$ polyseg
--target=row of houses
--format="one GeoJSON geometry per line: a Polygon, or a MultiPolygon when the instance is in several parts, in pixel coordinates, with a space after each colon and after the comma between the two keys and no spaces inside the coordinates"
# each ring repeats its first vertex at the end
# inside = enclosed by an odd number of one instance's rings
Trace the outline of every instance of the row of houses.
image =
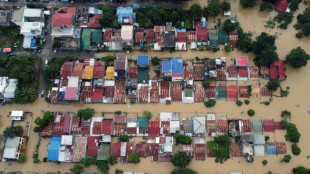
{"type": "Polygon", "coordinates": [[[194,116],[191,118],[180,120],[180,113],[176,112],[160,112],[159,118],[150,121],[146,116],[130,117],[117,115],[112,119],[105,119],[102,117],[94,117],[89,120],[80,122],[79,117],[74,113],[65,113],[55,112],[56,117],[54,122],[50,122],[49,125],[40,132],[40,136],[45,136],[52,137],[49,147],[48,160],[52,161],[71,162],[79,162],[81,158],[88,157],[95,157],[99,160],[106,160],[110,154],[120,157],[120,161],[124,163],[129,162],[129,154],[135,152],[141,157],[151,157],[152,161],[159,162],[170,161],[173,153],[173,134],[178,133],[194,137],[193,145],[180,145],[180,151],[186,152],[190,156],[195,156],[197,160],[205,160],[206,155],[211,158],[213,153],[206,149],[206,142],[204,137],[209,136],[213,137],[218,135],[227,134],[231,137],[241,136],[240,144],[237,142],[230,145],[231,156],[237,157],[240,156],[245,156],[249,159],[253,159],[253,156],[264,156],[266,147],[267,154],[286,154],[286,147],[285,143],[277,142],[265,142],[265,138],[262,132],[273,132],[276,130],[282,130],[280,123],[273,120],[263,120],[259,119],[255,120],[228,119],[221,117],[221,119],[216,119],[216,113],[207,113],[206,116],[194,116]],[[111,140],[113,136],[120,136],[125,134],[131,136],[140,136],[147,137],[146,141],[136,142],[132,140],[125,142],[118,141],[113,144],[111,140]]]}
{"type": "Polygon", "coordinates": [[[0,77],[0,100],[7,101],[8,101],[15,98],[15,92],[17,88],[18,79],[11,79],[7,77],[0,77]]]}
{"type": "Polygon", "coordinates": [[[128,98],[130,102],[141,103],[163,103],[180,102],[185,103],[204,102],[206,98],[216,99],[221,100],[234,101],[240,98],[271,96],[271,91],[264,87],[260,87],[259,84],[252,86],[232,84],[228,81],[234,82],[252,80],[262,78],[267,80],[272,79],[284,80],[286,78],[283,61],[279,60],[270,65],[270,67],[264,66],[259,68],[255,66],[249,66],[248,57],[244,56],[240,56],[236,58],[236,63],[226,67],[226,58],[206,59],[202,62],[198,63],[185,62],[182,57],[162,58],[160,64],[153,67],[154,70],[160,72],[159,77],[155,77],[151,78],[149,68],[151,59],[147,56],[137,56],[137,66],[129,65],[128,58],[126,55],[118,55],[114,61],[114,66],[107,66],[92,58],[85,58],[83,62],[65,62],[60,71],[60,79],[54,80],[54,85],[49,93],[49,97],[52,103],[70,102],[97,103],[126,103],[128,98]],[[194,81],[215,81],[215,85],[204,88],[200,83],[194,83],[194,81]]]}

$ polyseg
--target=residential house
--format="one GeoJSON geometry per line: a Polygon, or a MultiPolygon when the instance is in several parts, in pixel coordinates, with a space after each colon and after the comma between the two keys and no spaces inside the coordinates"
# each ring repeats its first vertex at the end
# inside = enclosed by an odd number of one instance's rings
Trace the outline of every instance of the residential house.
{"type": "Polygon", "coordinates": [[[105,80],[115,80],[114,73],[115,75],[115,71],[114,67],[108,66],[106,71],[106,75],[104,77],[105,80]]]}
{"type": "Polygon", "coordinates": [[[68,77],[72,75],[71,74],[73,69],[73,62],[65,62],[62,66],[60,70],[60,76],[61,80],[68,80],[68,77]]]}
{"type": "Polygon", "coordinates": [[[102,29],[92,28],[84,28],[82,33],[81,40],[80,48],[84,50],[96,50],[102,42],[102,29]]]}
{"type": "Polygon", "coordinates": [[[23,48],[31,48],[35,49],[37,48],[36,43],[40,40],[43,33],[44,24],[43,13],[43,9],[31,8],[25,7],[23,12],[23,16],[21,24],[20,34],[24,35],[23,46],[23,48]]]}
{"type": "Polygon", "coordinates": [[[70,76],[69,78],[68,76],[68,84],[66,88],[65,89],[65,93],[64,100],[73,101],[75,101],[79,99],[80,87],[80,81],[79,77],[70,76]]]}
{"type": "Polygon", "coordinates": [[[147,103],[148,101],[148,84],[144,84],[140,83],[138,85],[138,89],[137,100],[138,98],[137,102],[140,103],[147,103]]]}
{"type": "Polygon", "coordinates": [[[55,13],[52,18],[52,29],[51,34],[52,38],[54,41],[56,40],[63,43],[63,45],[60,49],[69,50],[74,50],[78,48],[80,48],[80,42],[81,28],[74,25],[75,21],[76,13],[76,7],[65,7],[59,9],[55,11],[55,13]]]}
{"type": "Polygon", "coordinates": [[[76,76],[80,78],[82,78],[83,71],[84,67],[84,64],[82,63],[77,63],[74,67],[73,71],[71,75],[72,76],[76,76]]]}
{"type": "Polygon", "coordinates": [[[187,46],[186,42],[187,44],[186,37],[186,29],[176,29],[176,39],[175,50],[185,50],[183,51],[187,50],[187,46]]]}
{"type": "Polygon", "coordinates": [[[106,50],[113,51],[122,51],[122,45],[121,30],[116,30],[113,28],[105,28],[107,29],[103,29],[104,34],[103,35],[103,45],[106,50]]]}
{"type": "Polygon", "coordinates": [[[102,119],[101,130],[101,134],[108,135],[112,135],[113,125],[113,120],[109,120],[105,119],[103,121],[102,119]]]}
{"type": "Polygon", "coordinates": [[[76,19],[80,22],[80,26],[84,27],[93,28],[101,28],[101,26],[99,20],[101,17],[102,19],[102,10],[99,9],[94,7],[88,7],[87,11],[84,7],[83,9],[78,8],[77,11],[76,19]]]}
{"type": "Polygon", "coordinates": [[[253,161],[254,150],[253,146],[254,140],[254,136],[252,135],[242,135],[240,139],[240,142],[242,150],[242,155],[245,156],[247,161],[249,162],[253,162],[254,160],[253,161]]]}
{"type": "Polygon", "coordinates": [[[137,132],[137,117],[130,117],[132,118],[127,118],[127,125],[126,134],[130,136],[136,136],[137,132]]]}
{"type": "Polygon", "coordinates": [[[188,32],[187,36],[187,40],[190,45],[190,48],[193,49],[197,49],[197,45],[196,41],[197,43],[196,35],[196,31],[191,31],[189,32],[188,32]]]}
{"type": "Polygon", "coordinates": [[[100,136],[102,131],[102,122],[103,118],[101,117],[93,117],[91,118],[90,131],[90,136],[100,136]]]}
{"type": "Polygon", "coordinates": [[[178,112],[160,112],[160,128],[161,126],[160,133],[161,135],[168,136],[172,134],[177,133],[179,130],[180,132],[180,113],[178,112]]]}
{"type": "Polygon", "coordinates": [[[265,136],[263,135],[254,135],[254,143],[253,141],[254,147],[254,156],[264,156],[265,152],[265,136]]]}
{"type": "Polygon", "coordinates": [[[18,160],[21,155],[21,153],[23,142],[23,137],[7,137],[4,146],[3,154],[2,152],[2,158],[5,160],[18,160]]]}
{"type": "Polygon", "coordinates": [[[159,138],[159,142],[158,157],[158,161],[161,162],[167,162],[171,161],[173,150],[173,137],[171,136],[165,136],[161,137],[157,137],[156,139],[157,143],[159,138]]]}
{"type": "Polygon", "coordinates": [[[128,6],[129,7],[123,7],[121,6],[117,8],[116,14],[118,22],[122,24],[126,23],[133,24],[134,21],[136,17],[136,13],[134,13],[133,8],[128,6]]]}
{"type": "Polygon", "coordinates": [[[191,118],[181,121],[180,122],[180,133],[188,136],[192,136],[193,134],[193,120],[191,118]]]}
{"type": "Polygon", "coordinates": [[[236,44],[238,40],[238,33],[236,32],[231,32],[230,34],[229,32],[228,38],[228,42],[233,48],[237,48],[237,45],[236,44]]]}
{"type": "Polygon", "coordinates": [[[161,50],[162,47],[164,47],[165,41],[165,26],[154,26],[154,33],[155,37],[154,50],[161,50]]]}
{"type": "Polygon", "coordinates": [[[145,41],[147,45],[152,45],[150,46],[154,45],[155,36],[154,33],[154,29],[152,28],[148,29],[145,29],[145,41]]]}
{"type": "Polygon", "coordinates": [[[62,127],[62,131],[63,135],[67,135],[70,134],[71,117],[69,113],[67,113],[64,115],[64,119],[62,123],[63,125],[62,127]]]}
{"type": "Polygon", "coordinates": [[[148,88],[149,86],[148,95],[148,103],[158,103],[159,101],[159,82],[155,80],[149,80],[149,83],[148,88]]]}
{"type": "Polygon", "coordinates": [[[114,67],[115,71],[114,75],[116,79],[125,79],[127,78],[128,68],[128,59],[126,55],[118,55],[114,61],[114,67]]]}
{"type": "Polygon", "coordinates": [[[195,152],[196,160],[205,160],[206,152],[206,148],[205,139],[203,138],[196,138],[194,139],[195,147],[195,152]]]}
{"type": "Polygon", "coordinates": [[[172,25],[172,24],[168,22],[166,23],[169,24],[165,27],[164,42],[164,47],[167,48],[175,48],[176,44],[176,34],[175,27],[170,26],[172,25]]]}
{"type": "Polygon", "coordinates": [[[135,43],[138,44],[139,44],[140,48],[142,48],[144,43],[144,28],[136,28],[134,29],[135,43]]]}
{"type": "Polygon", "coordinates": [[[87,138],[89,137],[80,136],[76,136],[75,138],[74,136],[74,140],[75,144],[73,150],[73,155],[72,162],[80,162],[81,159],[86,157],[87,142],[87,138]]]}
{"type": "Polygon", "coordinates": [[[20,121],[24,119],[24,111],[12,111],[11,114],[11,119],[15,121],[20,121]]]}
{"type": "Polygon", "coordinates": [[[89,136],[88,138],[87,136],[87,156],[90,157],[96,157],[98,152],[98,149],[99,137],[93,137],[89,136]]]}
{"type": "Polygon", "coordinates": [[[61,145],[61,137],[59,136],[53,136],[51,139],[50,143],[48,147],[48,155],[47,157],[48,161],[58,161],[59,159],[59,152],[61,145]]]}
{"type": "Polygon", "coordinates": [[[148,136],[148,132],[149,120],[147,117],[143,116],[144,117],[137,117],[137,135],[140,136],[148,136]]]}
{"type": "Polygon", "coordinates": [[[63,162],[71,162],[72,160],[72,154],[73,156],[72,150],[73,140],[73,136],[71,135],[62,135],[61,138],[60,149],[59,147],[58,161],[63,162]]]}
{"type": "Polygon", "coordinates": [[[185,104],[193,104],[194,102],[194,89],[192,85],[189,85],[185,86],[183,91],[182,94],[182,103],[185,104]]]}
{"type": "Polygon", "coordinates": [[[206,128],[205,123],[206,125],[205,117],[194,116],[192,119],[193,119],[193,135],[196,136],[205,136],[206,132],[206,128]]]}
{"type": "Polygon", "coordinates": [[[100,145],[98,151],[97,160],[104,160],[106,161],[110,155],[111,147],[112,146],[108,143],[109,144],[105,143],[100,143],[100,145]]]}
{"type": "Polygon", "coordinates": [[[0,99],[2,99],[5,88],[7,87],[9,78],[7,77],[0,77],[0,99]]]}
{"type": "Polygon", "coordinates": [[[284,80],[286,79],[285,69],[284,64],[282,60],[278,60],[274,62],[270,65],[270,78],[271,80],[275,79],[284,80]]]}
{"type": "Polygon", "coordinates": [[[179,81],[183,80],[183,58],[181,57],[173,57],[172,60],[172,81],[179,81]]]}
{"type": "Polygon", "coordinates": [[[115,136],[120,136],[125,134],[126,128],[126,116],[122,116],[116,115],[115,116],[113,120],[114,125],[113,134],[115,136]]]}
{"type": "Polygon", "coordinates": [[[211,49],[215,48],[218,48],[219,40],[218,34],[218,30],[212,29],[213,30],[209,30],[208,33],[208,47],[213,48],[211,49]]]}
{"type": "Polygon", "coordinates": [[[138,83],[148,83],[149,79],[149,57],[147,56],[138,56],[137,64],[138,66],[138,83]]]}
{"type": "Polygon", "coordinates": [[[85,66],[84,72],[82,74],[82,79],[85,80],[91,80],[93,78],[94,66],[85,66]]]}
{"type": "Polygon", "coordinates": [[[132,49],[134,45],[134,41],[133,34],[134,34],[133,25],[122,25],[121,31],[122,47],[124,49],[132,49]]]}
{"type": "Polygon", "coordinates": [[[236,58],[236,64],[238,72],[238,79],[241,80],[246,80],[244,81],[248,80],[249,76],[248,61],[248,57],[246,56],[240,56],[236,58]]]}
{"type": "Polygon", "coordinates": [[[186,153],[187,155],[188,156],[193,157],[194,155],[194,149],[192,144],[188,145],[180,144],[179,147],[179,151],[182,152],[186,153]]]}
{"type": "MultiPolygon", "coordinates": [[[[242,133],[243,128],[243,124],[242,120],[238,119],[234,119],[228,120],[223,119],[223,120],[220,121],[226,122],[225,125],[226,123],[225,127],[228,127],[225,129],[226,133],[228,129],[228,135],[230,135],[232,137],[240,136],[241,131],[242,133]]],[[[220,120],[218,120],[218,125],[220,124],[219,122],[220,120]]]]}
{"type": "Polygon", "coordinates": [[[7,27],[13,26],[16,25],[12,22],[13,16],[13,9],[5,7],[3,8],[5,9],[0,9],[0,26],[7,27]]]}
{"type": "MultiPolygon", "coordinates": [[[[103,103],[114,103],[114,96],[115,84],[115,80],[105,80],[104,83],[103,103]]],[[[108,72],[107,73],[108,75],[108,72]]]]}
{"type": "Polygon", "coordinates": [[[221,29],[219,30],[218,31],[218,43],[221,44],[225,44],[225,46],[228,42],[228,35],[226,31],[221,29]]]}
{"type": "Polygon", "coordinates": [[[171,81],[172,79],[172,63],[171,59],[162,59],[162,67],[161,71],[162,77],[165,81],[171,81]]]}
{"type": "Polygon", "coordinates": [[[158,137],[160,134],[160,121],[157,117],[156,119],[152,121],[150,119],[149,124],[149,135],[148,133],[149,137],[155,138],[153,137],[158,137]]]}
{"type": "Polygon", "coordinates": [[[208,41],[208,31],[207,27],[198,27],[196,28],[197,42],[197,49],[199,49],[199,47],[206,46],[208,41]]]}
{"type": "Polygon", "coordinates": [[[171,93],[170,82],[165,81],[161,81],[160,84],[159,100],[159,104],[160,103],[170,104],[171,102],[171,93]]]}
{"type": "Polygon", "coordinates": [[[4,101],[8,101],[15,98],[15,92],[17,88],[18,79],[9,79],[8,81],[8,85],[4,88],[3,93],[3,95],[4,101]]]}
{"type": "Polygon", "coordinates": [[[287,7],[289,6],[289,1],[287,0],[277,0],[275,6],[274,5],[274,10],[276,10],[281,12],[283,13],[288,12],[291,10],[287,7]]]}
{"type": "MultiPolygon", "coordinates": [[[[207,135],[211,137],[217,136],[215,135],[220,131],[216,131],[221,129],[217,129],[216,120],[216,114],[212,112],[208,112],[206,115],[206,119],[207,135]]],[[[222,125],[221,123],[220,125],[222,125]]]]}

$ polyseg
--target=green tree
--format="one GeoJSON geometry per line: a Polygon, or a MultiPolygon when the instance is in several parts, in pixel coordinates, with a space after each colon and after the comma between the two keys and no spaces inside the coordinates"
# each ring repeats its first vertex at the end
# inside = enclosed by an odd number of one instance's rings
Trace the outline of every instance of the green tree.
{"type": "Polygon", "coordinates": [[[55,116],[52,112],[48,111],[46,111],[45,113],[44,111],[43,119],[45,119],[49,121],[54,121],[55,117],[55,116]]]}
{"type": "Polygon", "coordinates": [[[78,174],[82,173],[84,169],[84,167],[80,165],[74,165],[74,167],[69,170],[72,172],[78,174]]]}
{"type": "Polygon", "coordinates": [[[281,161],[282,162],[289,163],[291,159],[291,156],[289,155],[285,155],[281,161]]]}
{"type": "Polygon", "coordinates": [[[78,110],[77,115],[83,118],[83,120],[89,120],[93,115],[95,110],[92,108],[85,108],[87,109],[82,109],[78,110]]]}
{"type": "Polygon", "coordinates": [[[123,171],[119,169],[116,169],[115,172],[115,174],[123,174],[123,171]]]}
{"type": "Polygon", "coordinates": [[[262,163],[265,167],[268,163],[268,161],[267,160],[263,160],[262,163]]]}
{"type": "Polygon", "coordinates": [[[266,50],[262,51],[261,55],[259,57],[259,64],[263,66],[268,66],[279,59],[278,55],[273,49],[267,48],[266,50]]]}
{"type": "Polygon", "coordinates": [[[232,45],[228,44],[224,46],[224,50],[227,52],[231,52],[232,50],[232,45]]]}
{"type": "Polygon", "coordinates": [[[150,111],[144,110],[143,112],[143,116],[146,116],[150,121],[152,117],[152,113],[150,111]]]}
{"type": "Polygon", "coordinates": [[[189,136],[184,135],[182,134],[176,133],[175,132],[174,137],[176,140],[176,145],[180,144],[184,144],[189,145],[187,144],[192,144],[192,138],[189,136]]]}
{"type": "Polygon", "coordinates": [[[18,159],[17,162],[20,163],[25,163],[27,159],[25,155],[21,155],[18,159]]]}
{"type": "Polygon", "coordinates": [[[254,7],[256,3],[256,0],[240,0],[240,3],[243,8],[247,8],[254,7]]]}
{"type": "Polygon", "coordinates": [[[278,79],[272,79],[274,80],[270,80],[267,84],[266,87],[270,90],[275,91],[280,87],[280,83],[278,79]]]}
{"type": "Polygon", "coordinates": [[[227,134],[223,134],[225,135],[221,135],[216,137],[214,137],[215,144],[216,143],[220,146],[229,146],[230,142],[230,138],[227,134]]]}
{"type": "Polygon", "coordinates": [[[194,20],[201,20],[202,14],[202,9],[200,5],[198,4],[194,4],[190,7],[189,12],[190,13],[192,20],[196,21],[194,20]]]}
{"type": "Polygon", "coordinates": [[[225,1],[224,1],[221,3],[221,7],[222,11],[227,12],[225,11],[230,11],[231,10],[231,6],[229,2],[225,1]]]}
{"type": "Polygon", "coordinates": [[[38,133],[40,131],[40,127],[36,126],[35,126],[33,130],[34,132],[38,133]]]}
{"type": "Polygon", "coordinates": [[[117,158],[118,157],[114,155],[110,155],[107,159],[108,164],[112,165],[113,167],[113,165],[118,163],[117,158]]]}
{"type": "Polygon", "coordinates": [[[291,0],[291,2],[289,6],[289,7],[292,11],[296,11],[298,8],[300,2],[302,2],[302,0],[291,0]]]}
{"type": "Polygon", "coordinates": [[[140,159],[137,153],[130,153],[129,156],[129,161],[135,163],[135,164],[140,162],[140,159]]]}
{"type": "Polygon", "coordinates": [[[80,160],[80,164],[81,162],[84,166],[85,167],[89,167],[91,165],[96,164],[96,158],[94,157],[91,157],[87,158],[83,158],[80,160]]]}
{"type": "Polygon", "coordinates": [[[273,10],[273,4],[269,2],[263,2],[260,6],[259,10],[261,11],[265,11],[270,12],[273,10]]]}
{"type": "Polygon", "coordinates": [[[291,112],[287,111],[288,110],[283,110],[281,113],[281,118],[285,120],[287,120],[291,118],[291,112]]]}
{"type": "Polygon", "coordinates": [[[209,82],[207,81],[203,81],[202,84],[203,88],[206,89],[210,86],[209,82]]]}
{"type": "Polygon", "coordinates": [[[249,103],[251,102],[247,99],[243,101],[245,102],[244,103],[247,105],[251,104],[249,103]]]}
{"type": "Polygon", "coordinates": [[[197,172],[193,170],[188,168],[184,168],[178,167],[179,168],[175,168],[171,173],[172,174],[199,174],[197,172]]]}
{"type": "Polygon", "coordinates": [[[223,31],[224,30],[228,33],[229,33],[236,30],[239,25],[239,23],[237,22],[232,22],[230,21],[232,20],[228,19],[224,21],[223,25],[222,29],[223,27],[223,31]]]}
{"type": "Polygon", "coordinates": [[[281,123],[282,126],[287,130],[287,134],[285,136],[286,140],[291,142],[294,143],[298,143],[301,135],[300,134],[295,124],[291,123],[287,123],[287,121],[285,125],[282,123],[286,121],[282,120],[281,123]]]}
{"type": "Polygon", "coordinates": [[[37,97],[37,92],[35,88],[31,87],[24,87],[22,88],[17,90],[16,93],[16,102],[20,104],[31,103],[35,101],[37,97]]]}
{"type": "Polygon", "coordinates": [[[293,174],[309,174],[309,172],[310,170],[302,166],[297,166],[299,167],[293,168],[292,172],[293,170],[293,174]]]}
{"type": "Polygon", "coordinates": [[[217,101],[213,99],[209,99],[206,103],[205,101],[204,104],[206,107],[211,107],[215,106],[216,102],[217,101]]]}
{"type": "Polygon", "coordinates": [[[96,164],[98,171],[103,172],[108,172],[109,171],[109,167],[106,161],[97,161],[96,164]]]}
{"type": "Polygon", "coordinates": [[[257,54],[261,54],[264,51],[268,49],[272,49],[274,50],[277,48],[273,45],[275,45],[275,41],[276,37],[268,34],[264,32],[262,32],[258,37],[257,36],[255,42],[254,40],[251,47],[252,47],[253,52],[257,54]]]}
{"type": "Polygon", "coordinates": [[[160,60],[157,56],[153,56],[155,57],[152,57],[151,61],[153,65],[159,65],[160,64],[160,60]]]}
{"type": "Polygon", "coordinates": [[[244,33],[241,31],[239,31],[238,34],[238,39],[236,43],[236,45],[238,49],[243,51],[247,53],[247,52],[251,51],[252,40],[251,38],[252,34],[250,33],[244,33]]]}
{"type": "Polygon", "coordinates": [[[308,61],[310,60],[310,55],[308,55],[305,51],[305,50],[300,47],[298,47],[296,48],[291,50],[289,54],[286,57],[286,62],[287,62],[292,66],[295,68],[299,68],[303,66],[306,66],[308,61]]]}
{"type": "Polygon", "coordinates": [[[293,155],[298,156],[300,154],[301,150],[296,143],[293,143],[291,146],[291,148],[293,155]]]}
{"type": "Polygon", "coordinates": [[[179,152],[174,155],[172,157],[171,161],[174,166],[179,167],[185,168],[190,163],[192,158],[189,156],[187,156],[187,154],[183,152],[179,152]]]}
{"type": "Polygon", "coordinates": [[[209,17],[210,16],[214,16],[214,17],[218,15],[221,9],[221,5],[219,1],[217,0],[210,0],[212,1],[208,4],[207,8],[209,17]]]}
{"type": "Polygon", "coordinates": [[[35,122],[35,124],[39,126],[40,129],[44,128],[47,124],[49,122],[45,119],[41,119],[40,117],[37,117],[34,122],[35,122]]]}
{"type": "Polygon", "coordinates": [[[248,115],[250,116],[254,116],[255,115],[255,111],[253,109],[249,109],[247,112],[248,115]]]}
{"type": "Polygon", "coordinates": [[[102,5],[99,7],[103,12],[102,18],[99,19],[100,25],[104,28],[111,27],[115,27],[115,21],[117,22],[114,14],[115,12],[115,8],[111,7],[113,6],[106,5],[102,5]]]}
{"type": "Polygon", "coordinates": [[[120,111],[115,111],[116,116],[117,115],[121,115],[123,113],[120,111]]]}
{"type": "Polygon", "coordinates": [[[133,136],[129,136],[124,134],[120,136],[119,136],[118,140],[122,141],[123,142],[128,142],[132,137],[133,136]]]}
{"type": "Polygon", "coordinates": [[[6,137],[10,137],[21,136],[23,133],[23,127],[21,126],[12,126],[7,128],[3,131],[3,135],[6,137]]]}
{"type": "Polygon", "coordinates": [[[236,103],[238,106],[242,106],[243,102],[241,100],[237,100],[236,103]]]}

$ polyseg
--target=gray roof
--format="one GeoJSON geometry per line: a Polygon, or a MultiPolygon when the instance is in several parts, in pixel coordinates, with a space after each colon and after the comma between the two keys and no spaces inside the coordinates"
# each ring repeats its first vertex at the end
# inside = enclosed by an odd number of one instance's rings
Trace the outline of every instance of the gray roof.
{"type": "Polygon", "coordinates": [[[252,135],[242,135],[240,140],[242,144],[243,143],[253,143],[254,141],[254,136],[252,135]]]}
{"type": "Polygon", "coordinates": [[[176,40],[175,35],[175,31],[166,31],[164,37],[164,43],[165,45],[163,46],[168,47],[175,47],[176,40]]]}
{"type": "Polygon", "coordinates": [[[0,25],[3,26],[10,26],[13,14],[13,10],[11,9],[4,9],[0,10],[0,25]]]}
{"type": "Polygon", "coordinates": [[[263,129],[262,120],[252,120],[252,122],[253,132],[258,133],[262,133],[263,131],[263,129]]]}
{"type": "Polygon", "coordinates": [[[8,85],[4,90],[3,94],[4,98],[11,99],[15,97],[15,90],[17,89],[17,85],[18,81],[17,79],[9,79],[9,83],[8,85]]]}
{"type": "Polygon", "coordinates": [[[254,135],[254,145],[264,145],[265,143],[265,136],[263,135],[254,135]]]}
{"type": "Polygon", "coordinates": [[[4,149],[3,154],[3,158],[8,159],[15,159],[17,158],[16,155],[18,151],[19,143],[19,142],[21,138],[22,137],[10,137],[12,138],[7,138],[6,140],[4,149]]]}
{"type": "Polygon", "coordinates": [[[264,154],[265,150],[265,146],[263,145],[254,145],[254,156],[264,156],[265,152],[264,154]]]}
{"type": "Polygon", "coordinates": [[[193,117],[193,129],[194,133],[198,134],[200,133],[204,133],[206,132],[205,125],[205,117],[193,117]]]}
{"type": "Polygon", "coordinates": [[[196,144],[205,144],[205,139],[203,138],[196,138],[194,139],[195,143],[196,144]]]}

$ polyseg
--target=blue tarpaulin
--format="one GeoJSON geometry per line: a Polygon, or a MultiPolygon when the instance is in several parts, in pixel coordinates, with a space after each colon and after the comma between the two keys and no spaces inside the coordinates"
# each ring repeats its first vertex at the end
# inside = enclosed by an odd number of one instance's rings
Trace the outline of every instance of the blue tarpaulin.
{"type": "Polygon", "coordinates": [[[181,58],[173,57],[172,60],[172,73],[183,73],[183,58],[181,58]]]}
{"type": "Polygon", "coordinates": [[[135,9],[139,9],[141,7],[140,4],[133,4],[132,8],[133,7],[135,9]]]}
{"type": "Polygon", "coordinates": [[[162,63],[162,72],[165,73],[173,71],[171,69],[171,60],[163,60],[162,63]]]}
{"type": "Polygon", "coordinates": [[[137,65],[149,65],[149,57],[147,56],[138,56],[137,65]]]}
{"type": "Polygon", "coordinates": [[[31,42],[31,48],[36,47],[36,39],[32,39],[31,42]]]}
{"type": "Polygon", "coordinates": [[[142,41],[140,44],[140,48],[142,48],[144,45],[142,41]]]}
{"type": "Polygon", "coordinates": [[[58,161],[59,153],[59,151],[61,143],[61,137],[59,136],[56,136],[52,137],[50,144],[48,148],[48,160],[51,161],[58,161]]]}
{"type": "Polygon", "coordinates": [[[275,146],[267,145],[267,154],[276,154],[277,152],[277,147],[274,145],[275,146]]]}

